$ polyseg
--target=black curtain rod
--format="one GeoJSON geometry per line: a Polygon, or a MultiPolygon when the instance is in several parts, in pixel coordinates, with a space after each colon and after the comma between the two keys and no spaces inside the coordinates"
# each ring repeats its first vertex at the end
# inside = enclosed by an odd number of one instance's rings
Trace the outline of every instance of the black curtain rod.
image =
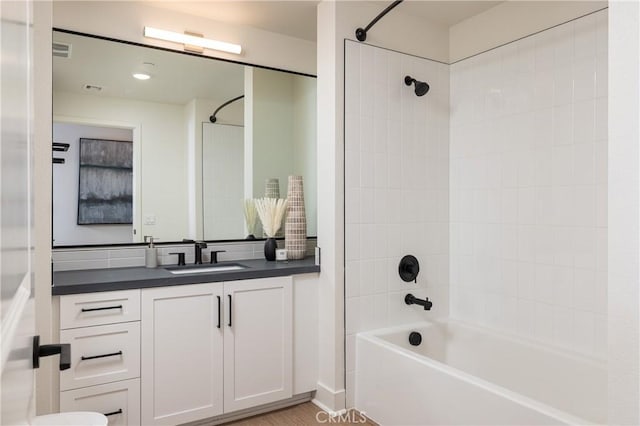
{"type": "Polygon", "coordinates": [[[214,113],[209,118],[211,123],[215,123],[217,120],[216,115],[221,109],[230,104],[240,99],[244,98],[244,95],[241,95],[228,101],[224,103],[216,109],[214,113]]]}
{"type": "Polygon", "coordinates": [[[356,37],[358,41],[362,42],[366,40],[367,36],[367,32],[383,17],[389,12],[401,3],[404,0],[396,0],[390,5],[386,8],[377,16],[364,28],[358,28],[355,32],[356,37]]]}

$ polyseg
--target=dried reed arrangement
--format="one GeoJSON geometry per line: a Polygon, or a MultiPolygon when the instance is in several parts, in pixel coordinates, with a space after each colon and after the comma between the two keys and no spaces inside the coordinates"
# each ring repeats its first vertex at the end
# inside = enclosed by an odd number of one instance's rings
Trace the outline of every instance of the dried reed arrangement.
{"type": "Polygon", "coordinates": [[[282,221],[287,209],[288,200],[286,199],[264,198],[254,200],[255,206],[261,221],[264,231],[269,238],[273,238],[281,227],[282,221]]]}
{"type": "Polygon", "coordinates": [[[254,199],[244,199],[244,213],[245,221],[249,236],[250,235],[255,235],[255,230],[257,219],[258,214],[256,208],[254,199]]]}

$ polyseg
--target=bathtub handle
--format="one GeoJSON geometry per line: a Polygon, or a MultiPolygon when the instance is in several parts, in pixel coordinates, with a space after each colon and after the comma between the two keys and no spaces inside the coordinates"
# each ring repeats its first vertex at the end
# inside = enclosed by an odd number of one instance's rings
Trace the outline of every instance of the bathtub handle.
{"type": "Polygon", "coordinates": [[[415,281],[413,282],[417,283],[417,277],[419,273],[420,269],[419,263],[416,257],[411,255],[405,255],[401,260],[398,267],[398,271],[400,276],[403,281],[408,282],[415,281]]]}
{"type": "Polygon", "coordinates": [[[411,305],[416,304],[422,306],[423,306],[424,310],[430,310],[432,306],[432,302],[427,298],[424,299],[424,300],[417,298],[411,294],[407,294],[405,297],[405,302],[407,305],[411,305]]]}

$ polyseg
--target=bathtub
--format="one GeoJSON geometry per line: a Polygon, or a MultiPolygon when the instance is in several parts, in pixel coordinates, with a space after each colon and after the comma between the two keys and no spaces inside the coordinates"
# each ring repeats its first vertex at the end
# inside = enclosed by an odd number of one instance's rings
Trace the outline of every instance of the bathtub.
{"type": "Polygon", "coordinates": [[[606,424],[607,381],[606,368],[604,363],[468,325],[452,320],[438,322],[424,322],[407,326],[372,331],[358,334],[356,340],[355,406],[373,420],[382,425],[493,425],[606,424]],[[422,343],[418,346],[409,345],[408,336],[413,330],[422,334],[422,343]]]}

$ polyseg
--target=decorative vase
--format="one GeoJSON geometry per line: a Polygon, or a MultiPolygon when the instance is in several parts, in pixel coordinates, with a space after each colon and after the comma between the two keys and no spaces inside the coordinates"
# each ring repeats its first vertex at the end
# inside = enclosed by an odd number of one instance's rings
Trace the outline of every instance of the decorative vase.
{"type": "Polygon", "coordinates": [[[276,255],[277,243],[275,238],[270,237],[266,239],[264,247],[264,254],[267,261],[275,261],[276,259],[276,255]]]}
{"type": "Polygon", "coordinates": [[[280,198],[279,179],[277,178],[267,178],[265,181],[265,193],[264,197],[267,198],[276,198],[276,199],[280,198]]]}
{"type": "MultiPolygon", "coordinates": [[[[271,198],[280,199],[280,189],[279,178],[266,178],[265,181],[265,193],[264,198],[271,198]]],[[[283,237],[284,227],[280,227],[282,228],[276,233],[275,237],[283,237]]],[[[268,238],[267,234],[263,232],[263,237],[268,238]]]]}
{"type": "Polygon", "coordinates": [[[292,260],[305,258],[306,252],[306,217],[304,201],[303,181],[301,176],[289,176],[288,181],[288,202],[287,215],[285,223],[285,247],[287,250],[287,257],[292,260]]]}

